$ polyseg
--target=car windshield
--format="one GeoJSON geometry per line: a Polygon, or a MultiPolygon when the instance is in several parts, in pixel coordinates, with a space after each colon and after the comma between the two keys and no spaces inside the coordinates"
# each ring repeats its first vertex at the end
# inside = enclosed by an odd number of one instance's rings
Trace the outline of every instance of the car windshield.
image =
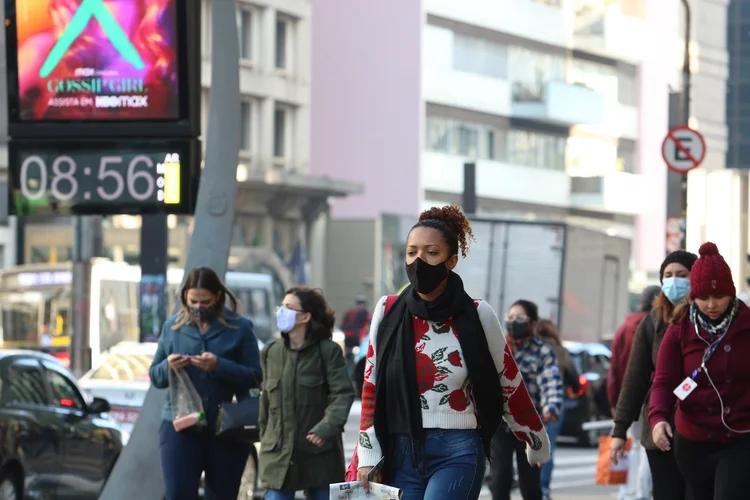
{"type": "Polygon", "coordinates": [[[91,378],[99,380],[111,380],[131,382],[149,381],[149,369],[153,359],[153,355],[138,353],[112,353],[105,358],[100,366],[92,373],[91,378]]]}

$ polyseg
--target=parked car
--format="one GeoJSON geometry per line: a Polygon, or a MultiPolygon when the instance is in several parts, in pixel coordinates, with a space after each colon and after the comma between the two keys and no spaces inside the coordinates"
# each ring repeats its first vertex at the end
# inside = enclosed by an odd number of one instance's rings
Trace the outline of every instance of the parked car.
{"type": "MultiPolygon", "coordinates": [[[[157,343],[121,342],[102,355],[101,363],[80,378],[79,383],[86,393],[94,397],[106,397],[111,403],[110,415],[122,426],[127,437],[129,437],[150,386],[149,369],[157,348],[157,343]]],[[[257,470],[259,443],[255,443],[245,468],[239,498],[244,499],[252,498],[258,493],[257,482],[257,470]]],[[[263,343],[258,339],[259,350],[263,348],[263,343]]]]}
{"type": "Polygon", "coordinates": [[[107,415],[110,406],[107,400],[99,397],[88,400],[79,388],[73,375],[52,356],[37,351],[0,350],[0,380],[2,384],[2,396],[0,400],[0,497],[4,500],[20,500],[26,498],[40,498],[97,499],[123,447],[121,431],[117,423],[107,415]]]}
{"type": "Polygon", "coordinates": [[[565,341],[564,345],[570,354],[579,374],[580,390],[574,394],[569,388],[566,392],[564,400],[565,415],[561,435],[576,438],[582,446],[597,446],[599,437],[602,433],[606,433],[609,429],[584,429],[583,425],[588,422],[604,420],[612,418],[607,400],[606,389],[607,376],[610,364],[611,352],[606,346],[598,343],[584,343],[565,341]]]}

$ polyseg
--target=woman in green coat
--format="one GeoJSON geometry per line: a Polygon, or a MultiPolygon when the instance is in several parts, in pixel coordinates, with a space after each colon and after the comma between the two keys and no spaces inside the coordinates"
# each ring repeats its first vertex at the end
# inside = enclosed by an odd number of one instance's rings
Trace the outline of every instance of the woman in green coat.
{"type": "Polygon", "coordinates": [[[288,290],[277,312],[277,325],[283,339],[268,343],[261,352],[261,363],[264,381],[260,407],[261,448],[259,461],[261,485],[267,489],[266,500],[293,500],[296,491],[306,490],[313,500],[328,500],[330,484],[343,481],[345,470],[342,436],[354,398],[354,391],[340,346],[331,340],[335,321],[334,315],[321,290],[297,285],[288,290]]]}

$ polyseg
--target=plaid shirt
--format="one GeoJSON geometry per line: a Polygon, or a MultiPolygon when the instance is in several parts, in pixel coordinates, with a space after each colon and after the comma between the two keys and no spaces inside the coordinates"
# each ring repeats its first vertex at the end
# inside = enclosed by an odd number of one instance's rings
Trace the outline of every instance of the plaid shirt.
{"type": "Polygon", "coordinates": [[[562,379],[554,352],[551,347],[539,338],[535,336],[517,346],[514,357],[530,395],[540,415],[547,413],[560,416],[562,409],[564,393],[562,379]]]}

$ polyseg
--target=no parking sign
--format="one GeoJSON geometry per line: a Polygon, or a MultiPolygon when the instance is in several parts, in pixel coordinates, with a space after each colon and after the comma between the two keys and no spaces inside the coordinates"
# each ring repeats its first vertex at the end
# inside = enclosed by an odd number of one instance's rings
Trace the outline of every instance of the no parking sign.
{"type": "Polygon", "coordinates": [[[697,131],[685,126],[678,126],[669,131],[662,144],[662,156],[668,168],[673,171],[679,174],[686,174],[691,170],[699,166],[705,157],[706,151],[705,141],[702,135],[697,131]]]}

